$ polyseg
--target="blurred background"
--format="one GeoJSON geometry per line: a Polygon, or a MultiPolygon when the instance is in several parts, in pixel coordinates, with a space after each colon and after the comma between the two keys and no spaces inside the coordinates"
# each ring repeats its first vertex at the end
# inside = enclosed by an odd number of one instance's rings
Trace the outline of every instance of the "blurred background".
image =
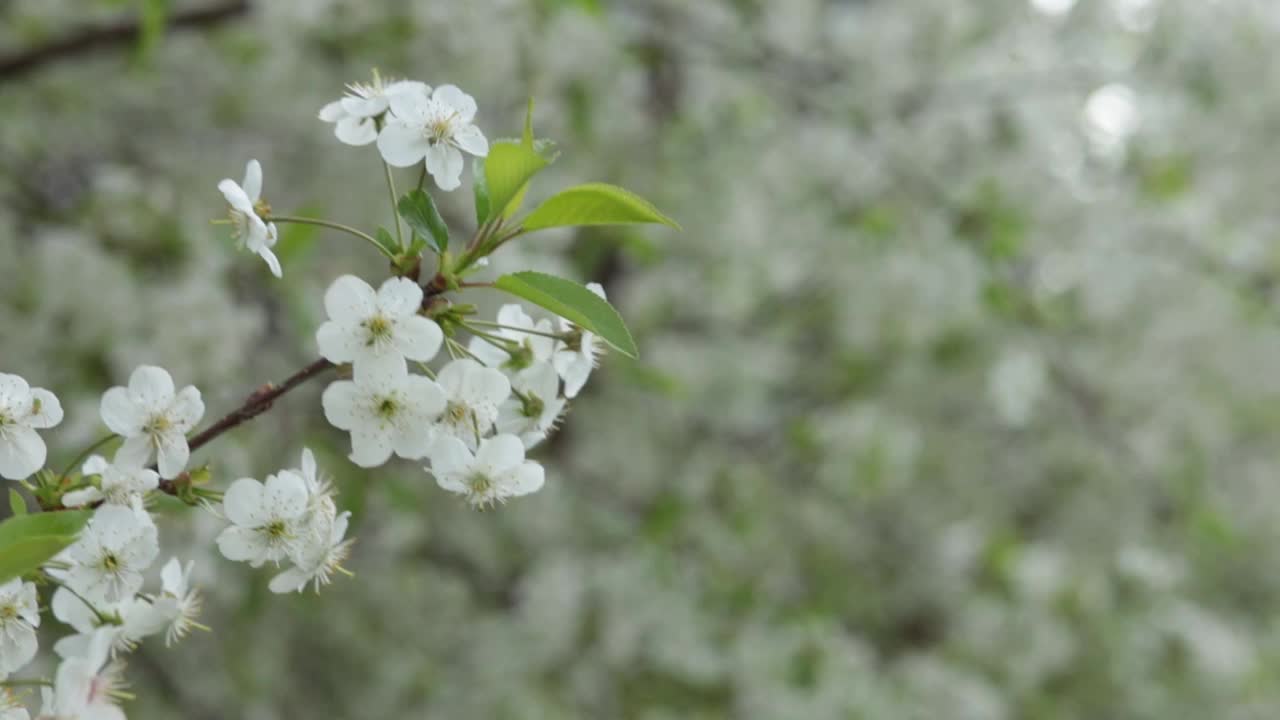
{"type": "MultiPolygon", "coordinates": [[[[530,197],[590,179],[618,183],[650,197],[685,230],[606,228],[528,236],[496,256],[494,272],[531,267],[603,283],[639,338],[642,360],[607,357],[558,436],[535,455],[549,467],[546,489],[492,512],[473,513],[410,462],[363,473],[346,461],[347,438],[322,422],[317,383],[197,455],[221,484],[294,464],[304,443],[314,448],[356,515],[353,572],[318,595],[271,597],[268,578],[218,557],[208,514],[175,510],[160,526],[165,549],[195,559],[213,635],[197,634],[172,651],[153,641],[130,659],[131,718],[859,719],[1280,718],[1280,494],[1276,440],[1280,422],[1280,254],[1277,250],[1280,7],[1269,0],[470,0],[463,2],[335,0],[0,0],[0,367],[60,394],[68,419],[48,437],[59,464],[99,434],[98,395],[145,361],[203,389],[212,419],[314,357],[323,290],[340,273],[384,277],[378,257],[345,236],[290,225],[282,233],[283,282],[227,238],[217,181],[260,159],[272,207],[371,228],[389,219],[377,152],[340,145],[315,112],[372,72],[462,86],[480,105],[477,122],[490,138],[518,135],[526,97],[538,98],[535,127],[564,150],[530,197]]],[[[472,231],[470,192],[448,194],[442,207],[456,234],[472,231]]],[[[481,290],[467,297],[492,311],[500,299],[481,290]]]]}

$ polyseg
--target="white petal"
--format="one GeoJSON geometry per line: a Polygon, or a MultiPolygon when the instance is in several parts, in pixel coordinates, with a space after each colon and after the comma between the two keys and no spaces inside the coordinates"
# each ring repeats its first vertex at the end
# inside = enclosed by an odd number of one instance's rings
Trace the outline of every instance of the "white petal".
{"type": "Polygon", "coordinates": [[[523,442],[516,436],[508,434],[502,434],[482,441],[476,456],[476,463],[497,472],[499,472],[519,466],[525,459],[523,442]]]}
{"type": "Polygon", "coordinates": [[[263,176],[261,165],[256,159],[251,159],[246,166],[244,181],[241,186],[244,192],[252,203],[256,203],[260,199],[261,195],[263,176]]]}
{"type": "Polygon", "coordinates": [[[564,395],[570,399],[576,397],[586,382],[592,370],[592,363],[584,358],[579,357],[576,361],[565,364],[561,374],[565,381],[564,395]]]}
{"type": "Polygon", "coordinates": [[[607,299],[605,291],[602,285],[598,283],[593,282],[586,284],[586,288],[602,299],[607,299]]]}
{"type": "Polygon", "coordinates": [[[358,466],[369,468],[382,465],[392,456],[393,444],[391,440],[386,434],[368,431],[361,429],[351,431],[352,450],[349,459],[358,466]]]}
{"type": "Polygon", "coordinates": [[[313,576],[309,573],[303,571],[296,567],[292,567],[276,576],[269,582],[269,588],[273,593],[282,594],[302,591],[313,576]]]}
{"type": "Polygon", "coordinates": [[[435,381],[420,375],[412,375],[403,380],[403,389],[407,397],[407,403],[415,420],[424,423],[431,422],[444,410],[447,401],[443,388],[435,381]]]}
{"type": "Polygon", "coordinates": [[[422,424],[404,428],[393,438],[395,455],[407,459],[420,459],[426,457],[432,448],[434,437],[429,425],[422,424]]]}
{"type": "Polygon", "coordinates": [[[238,526],[231,526],[222,531],[216,540],[219,549],[223,556],[232,561],[239,561],[254,562],[266,552],[265,544],[260,534],[255,530],[238,526]]]}
{"type": "Polygon", "coordinates": [[[431,319],[417,315],[401,319],[397,324],[395,335],[395,349],[409,359],[421,362],[427,362],[434,358],[439,351],[443,341],[443,333],[440,327],[431,319]]]}
{"type": "MultiPolygon", "coordinates": [[[[278,258],[274,252],[268,246],[263,246],[257,250],[257,254],[266,262],[271,273],[277,278],[282,278],[282,268],[278,258]]],[[[272,235],[269,232],[269,237],[272,235]]]]}
{"type": "Polygon", "coordinates": [[[148,436],[142,435],[134,435],[127,438],[117,451],[113,459],[115,464],[133,467],[140,467],[148,463],[151,458],[152,445],[148,436]]]}
{"type": "Polygon", "coordinates": [[[403,356],[392,347],[380,349],[362,345],[357,348],[353,362],[353,377],[356,382],[371,385],[402,377],[408,373],[403,356]]]}
{"type": "Polygon", "coordinates": [[[31,390],[29,384],[22,377],[11,374],[0,373],[0,408],[11,408],[15,409],[26,405],[31,400],[31,390]]]}
{"type": "MultiPolygon", "coordinates": [[[[504,325],[522,328],[533,328],[534,324],[532,319],[519,304],[504,304],[499,310],[496,317],[498,323],[504,325]]],[[[521,334],[514,332],[507,336],[514,338],[521,334]]]]}
{"type": "Polygon", "coordinates": [[[104,393],[101,401],[100,410],[101,416],[104,422],[112,432],[125,436],[131,436],[139,433],[148,418],[142,409],[130,399],[124,387],[112,387],[104,393]]]}
{"type": "Polygon", "coordinates": [[[377,145],[382,157],[388,164],[398,167],[409,167],[422,161],[432,147],[424,135],[422,130],[399,122],[391,122],[386,125],[378,136],[377,145]]]}
{"type": "Polygon", "coordinates": [[[0,437],[0,476],[12,480],[24,480],[44,466],[47,450],[44,442],[34,430],[21,426],[9,426],[0,437]]]}
{"type": "Polygon", "coordinates": [[[475,459],[471,452],[463,442],[452,435],[440,434],[434,442],[429,452],[432,472],[438,476],[451,476],[465,473],[474,465],[475,459]]]}
{"type": "Polygon", "coordinates": [[[469,124],[459,128],[452,136],[452,141],[457,147],[466,152],[479,157],[486,157],[489,151],[489,145],[486,138],[478,127],[469,124]]]}
{"type": "Polygon", "coordinates": [[[256,480],[249,478],[242,478],[232,483],[223,496],[223,510],[228,520],[237,525],[249,527],[255,527],[263,523],[266,516],[262,511],[264,486],[256,480]]]}
{"type": "Polygon", "coordinates": [[[301,468],[304,479],[314,479],[318,477],[318,469],[314,454],[309,448],[304,447],[301,456],[301,468]]]}
{"type": "Polygon", "coordinates": [[[408,88],[399,88],[394,92],[388,94],[388,100],[391,113],[403,124],[413,124],[424,116],[428,109],[428,97],[429,87],[422,85],[423,90],[415,91],[408,88]]]}
{"type": "Polygon", "coordinates": [[[531,461],[526,461],[512,471],[507,478],[508,484],[506,488],[507,492],[514,496],[526,495],[537,491],[544,485],[545,479],[544,468],[538,463],[531,461]]]}
{"type": "Polygon", "coordinates": [[[359,117],[371,118],[384,112],[388,107],[388,100],[384,95],[378,94],[367,98],[352,96],[347,96],[340,101],[344,110],[351,115],[359,117]]]}
{"type": "Polygon", "coordinates": [[[420,286],[404,277],[396,277],[389,279],[382,284],[377,293],[377,304],[380,310],[389,317],[397,318],[415,315],[419,310],[423,297],[423,292],[420,286]]]}
{"type": "Polygon", "coordinates": [[[130,399],[146,410],[154,412],[168,407],[174,398],[175,388],[170,374],[162,368],[144,365],[136,368],[130,377],[128,388],[130,399]]]}
{"type": "Polygon", "coordinates": [[[442,142],[428,147],[424,154],[427,168],[440,189],[446,191],[451,191],[460,186],[463,167],[463,158],[459,150],[448,144],[442,142]]]}
{"type": "Polygon", "coordinates": [[[327,321],[320,326],[316,333],[316,339],[320,355],[326,359],[336,364],[352,362],[359,352],[364,346],[366,333],[358,325],[333,321],[327,321]]]}
{"type": "Polygon", "coordinates": [[[253,207],[253,203],[243,189],[231,179],[225,179],[219,182],[218,187],[231,207],[239,211],[247,216],[253,215],[254,211],[253,207]]]}
{"type": "Polygon", "coordinates": [[[171,479],[184,471],[189,460],[190,450],[186,437],[180,432],[170,431],[160,436],[157,454],[158,458],[158,469],[162,478],[171,479]]]}
{"type": "Polygon", "coordinates": [[[483,367],[477,361],[467,358],[461,358],[450,362],[443,367],[437,376],[438,382],[445,391],[448,396],[452,398],[460,395],[470,373],[483,367]]]}
{"type": "Polygon", "coordinates": [[[376,125],[372,118],[346,117],[337,121],[334,131],[335,137],[345,144],[355,146],[363,146],[374,142],[378,136],[376,125]]]}
{"type": "Polygon", "coordinates": [[[32,412],[25,421],[33,428],[42,429],[53,428],[63,420],[63,410],[59,400],[53,393],[42,388],[32,388],[31,393],[34,401],[32,405],[32,412]],[[39,406],[39,411],[34,410],[37,402],[39,406]]]}
{"type": "Polygon", "coordinates": [[[86,488],[66,493],[62,497],[62,504],[66,507],[81,507],[101,501],[105,497],[99,489],[94,487],[86,488]]]}
{"type": "Polygon", "coordinates": [[[468,124],[473,120],[477,110],[477,106],[474,99],[454,85],[446,84],[436,88],[432,95],[432,99],[457,111],[461,121],[468,124]]]}
{"type": "Polygon", "coordinates": [[[177,395],[169,407],[169,417],[176,424],[178,428],[184,432],[191,429],[200,421],[204,414],[205,408],[200,391],[193,386],[185,386],[177,395]]]}
{"type": "Polygon", "coordinates": [[[317,117],[324,122],[334,123],[348,117],[348,113],[343,109],[341,100],[337,100],[326,104],[320,110],[317,117]]]}
{"type": "Polygon", "coordinates": [[[364,394],[353,381],[335,381],[326,388],[322,395],[322,405],[327,421],[335,427],[342,430],[350,430],[365,419],[359,411],[359,406],[364,394]]]}
{"type": "Polygon", "coordinates": [[[511,359],[509,353],[480,337],[473,337],[468,344],[468,350],[480,360],[485,366],[496,368],[500,367],[511,359]]]}
{"type": "Polygon", "coordinates": [[[510,396],[511,387],[510,381],[504,374],[497,370],[476,365],[474,369],[468,372],[465,384],[461,392],[462,396],[470,403],[474,404],[497,405],[510,396]]]}
{"type": "Polygon", "coordinates": [[[286,470],[268,478],[263,495],[264,511],[274,518],[294,519],[306,511],[309,493],[305,480],[297,474],[286,470]]]}
{"type": "Polygon", "coordinates": [[[377,307],[375,294],[372,287],[359,278],[351,275],[345,275],[336,279],[327,290],[324,299],[325,309],[330,319],[345,323],[356,324],[367,319],[375,313],[377,307]]]}

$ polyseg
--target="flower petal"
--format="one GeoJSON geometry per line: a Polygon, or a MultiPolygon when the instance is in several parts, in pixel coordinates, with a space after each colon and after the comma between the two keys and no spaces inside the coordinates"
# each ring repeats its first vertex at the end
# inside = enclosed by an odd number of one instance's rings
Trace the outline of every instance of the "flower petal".
{"type": "Polygon", "coordinates": [[[477,106],[475,100],[456,86],[451,84],[446,84],[437,87],[432,94],[432,100],[445,105],[457,111],[460,120],[465,123],[469,123],[473,120],[477,110],[477,106]]]}
{"type": "Polygon", "coordinates": [[[343,107],[341,100],[336,100],[325,105],[318,111],[318,118],[325,122],[334,123],[350,116],[343,107]]]}
{"type": "Polygon", "coordinates": [[[47,450],[44,441],[33,429],[19,425],[8,427],[0,438],[0,476],[12,480],[23,480],[42,468],[45,462],[47,450]]]}
{"type": "Polygon", "coordinates": [[[263,180],[263,175],[261,166],[255,158],[247,162],[244,180],[241,186],[244,192],[252,203],[256,203],[260,199],[263,180]]]}
{"type": "Polygon", "coordinates": [[[359,407],[364,394],[353,381],[335,381],[326,388],[322,395],[322,406],[327,421],[335,427],[342,430],[350,430],[363,420],[359,407]]]}
{"type": "Polygon", "coordinates": [[[446,191],[451,191],[460,186],[463,167],[463,159],[460,150],[444,142],[433,145],[429,145],[424,154],[427,168],[440,189],[446,191]]]}
{"type": "Polygon", "coordinates": [[[414,315],[400,320],[397,324],[395,336],[395,349],[408,359],[426,363],[434,358],[439,351],[443,341],[443,331],[432,319],[414,315]]]}
{"type": "Polygon", "coordinates": [[[149,437],[144,435],[134,435],[127,438],[115,454],[113,462],[118,465],[126,465],[132,467],[140,467],[148,463],[151,457],[152,445],[149,437]]]}
{"type": "MultiPolygon", "coordinates": [[[[377,146],[383,158],[388,164],[398,167],[409,167],[421,162],[432,147],[421,129],[401,122],[390,122],[383,128],[377,139],[377,146]]],[[[441,144],[434,147],[444,146],[441,144]]]]}
{"type": "Polygon", "coordinates": [[[167,408],[174,398],[175,388],[170,374],[162,368],[144,365],[135,369],[130,377],[128,388],[130,399],[147,412],[156,412],[167,408]]]}
{"type": "Polygon", "coordinates": [[[517,467],[524,461],[525,457],[523,442],[516,436],[508,434],[502,434],[482,441],[479,449],[476,454],[476,462],[496,473],[517,467]]]}
{"type": "Polygon", "coordinates": [[[541,465],[532,461],[526,461],[513,470],[506,478],[507,482],[506,491],[513,496],[521,496],[535,492],[542,488],[545,482],[545,471],[541,465]]]}
{"type": "Polygon", "coordinates": [[[224,179],[218,183],[218,187],[231,207],[247,215],[254,215],[253,203],[243,189],[231,179],[224,179]]]}
{"type": "Polygon", "coordinates": [[[489,145],[487,140],[480,129],[474,125],[467,124],[461,127],[453,133],[452,141],[457,147],[466,152],[479,157],[486,157],[489,151],[489,145]]]}
{"type": "Polygon", "coordinates": [[[185,386],[176,396],[168,409],[168,417],[184,432],[190,430],[202,419],[205,408],[200,391],[193,386],[185,386]]]}
{"type": "Polygon", "coordinates": [[[393,444],[390,438],[385,434],[361,429],[351,431],[352,451],[348,458],[358,466],[368,468],[380,466],[390,459],[393,449],[393,444]]]}
{"type": "Polygon", "coordinates": [[[363,146],[374,142],[379,137],[374,119],[367,117],[363,118],[350,116],[337,121],[334,131],[335,137],[345,144],[353,146],[363,146]]]}
{"type": "Polygon", "coordinates": [[[431,470],[437,477],[459,475],[467,472],[474,463],[475,459],[471,452],[462,441],[451,435],[440,434],[435,441],[429,453],[431,462],[431,470]]]}
{"type": "Polygon", "coordinates": [[[160,476],[166,479],[172,479],[184,471],[189,461],[190,451],[186,436],[180,432],[167,432],[159,437],[158,454],[158,467],[160,476]]]}
{"type": "Polygon", "coordinates": [[[266,515],[262,512],[264,487],[260,482],[251,478],[241,478],[232,483],[223,496],[223,511],[227,517],[233,524],[246,527],[258,527],[264,520],[266,515]]]}
{"type": "Polygon", "coordinates": [[[332,321],[327,321],[320,326],[316,333],[316,339],[320,355],[326,359],[336,364],[352,362],[359,352],[364,346],[366,333],[360,329],[357,325],[332,321]]]}
{"type": "Polygon", "coordinates": [[[372,287],[361,279],[352,275],[345,275],[336,279],[327,290],[324,299],[325,309],[330,319],[344,323],[357,324],[367,319],[377,311],[376,296],[372,287]]]}
{"type": "Polygon", "coordinates": [[[377,294],[377,305],[384,314],[390,317],[397,318],[416,315],[421,305],[423,297],[423,290],[414,282],[404,277],[396,277],[386,280],[380,287],[377,294]]]}
{"type": "Polygon", "coordinates": [[[63,418],[63,409],[57,397],[51,392],[42,388],[35,388],[30,391],[34,400],[38,401],[39,411],[36,410],[36,403],[32,403],[32,412],[28,417],[27,422],[32,428],[43,429],[52,428],[60,423],[63,418]]]}
{"type": "MultiPolygon", "coordinates": [[[[278,258],[268,245],[258,248],[257,253],[266,263],[271,273],[277,278],[282,278],[282,268],[278,258]]],[[[271,237],[274,233],[269,233],[267,237],[271,237]]]]}

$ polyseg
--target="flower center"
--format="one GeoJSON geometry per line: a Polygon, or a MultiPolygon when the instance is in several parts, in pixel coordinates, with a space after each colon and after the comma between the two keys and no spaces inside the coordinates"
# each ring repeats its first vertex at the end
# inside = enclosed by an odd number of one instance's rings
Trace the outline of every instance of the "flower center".
{"type": "Polygon", "coordinates": [[[19,616],[18,608],[12,604],[7,604],[0,607],[0,625],[3,625],[7,621],[15,619],[19,616]]]}
{"type": "Polygon", "coordinates": [[[163,414],[156,414],[145,424],[143,429],[146,434],[153,435],[163,434],[172,428],[173,424],[169,417],[163,414]]]}
{"type": "Polygon", "coordinates": [[[384,396],[377,400],[375,406],[375,411],[376,415],[384,419],[389,420],[394,418],[400,409],[400,405],[394,397],[390,396],[384,396]]]}
{"type": "Polygon", "coordinates": [[[485,473],[473,473],[468,480],[468,485],[474,495],[485,495],[493,488],[493,484],[490,478],[485,473]]]}
{"type": "Polygon", "coordinates": [[[392,322],[382,315],[376,315],[363,323],[368,333],[366,341],[366,346],[372,346],[390,339],[392,332],[392,322]]]}
{"type": "Polygon", "coordinates": [[[426,129],[426,137],[431,144],[436,144],[445,141],[452,137],[454,120],[457,116],[457,111],[444,115],[439,115],[427,124],[426,129]]]}
{"type": "Polygon", "coordinates": [[[467,419],[468,413],[468,408],[463,404],[451,401],[447,405],[445,412],[446,420],[452,424],[461,424],[467,419]]]}
{"type": "Polygon", "coordinates": [[[278,540],[287,536],[288,530],[286,523],[282,520],[274,520],[265,526],[264,530],[268,537],[274,540],[278,540]]]}
{"type": "Polygon", "coordinates": [[[120,569],[121,563],[118,557],[113,553],[106,553],[102,559],[102,566],[106,571],[114,573],[120,569]]]}

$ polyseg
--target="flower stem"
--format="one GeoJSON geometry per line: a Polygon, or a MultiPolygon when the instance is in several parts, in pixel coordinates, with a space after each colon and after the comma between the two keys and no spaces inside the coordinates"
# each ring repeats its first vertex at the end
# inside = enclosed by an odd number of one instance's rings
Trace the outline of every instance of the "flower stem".
{"type": "Polygon", "coordinates": [[[563,339],[562,335],[556,333],[552,333],[526,328],[508,325],[496,322],[474,319],[462,323],[464,327],[473,332],[477,331],[470,326],[473,325],[508,330],[546,337],[554,339],[563,339]]]}
{"type": "Polygon", "coordinates": [[[118,616],[108,615],[100,610],[92,603],[68,584],[52,578],[55,583],[64,588],[88,607],[92,611],[99,622],[105,624],[120,625],[123,621],[118,616]]]}
{"type": "Polygon", "coordinates": [[[398,244],[402,250],[407,248],[404,239],[402,230],[400,217],[398,213],[398,195],[395,186],[391,169],[389,164],[383,161],[384,173],[388,189],[398,244]]]}
{"type": "Polygon", "coordinates": [[[89,446],[76,456],[60,474],[61,477],[66,477],[77,467],[81,465],[91,454],[119,436],[113,433],[100,439],[89,446]]]}
{"type": "Polygon", "coordinates": [[[12,687],[10,688],[35,686],[44,687],[53,687],[54,683],[50,681],[41,679],[9,679],[0,681],[0,687],[12,687]]]}
{"type": "Polygon", "coordinates": [[[324,227],[344,232],[364,240],[389,259],[394,259],[393,255],[379,244],[373,237],[353,227],[339,223],[321,219],[282,215],[267,215],[264,220],[270,222],[304,224],[324,227]]]}

